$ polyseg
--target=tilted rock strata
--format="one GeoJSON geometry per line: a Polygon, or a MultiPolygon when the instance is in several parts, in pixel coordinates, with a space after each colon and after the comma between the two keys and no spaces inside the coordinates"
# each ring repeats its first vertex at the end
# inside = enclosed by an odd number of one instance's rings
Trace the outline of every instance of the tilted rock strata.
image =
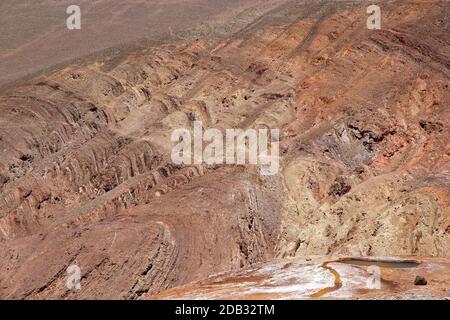
{"type": "Polygon", "coordinates": [[[149,49],[119,60],[73,65],[10,90],[0,97],[0,245],[0,298],[136,298],[224,271],[234,270],[273,258],[317,254],[449,256],[450,233],[449,112],[449,41],[448,2],[393,1],[383,6],[383,30],[367,30],[365,6],[354,3],[303,3],[288,1],[226,39],[215,37],[149,49]],[[191,128],[195,119],[213,128],[281,128],[281,168],[278,176],[262,177],[253,166],[175,166],[170,160],[170,133],[177,128],[191,128]],[[71,292],[65,287],[66,269],[72,262],[81,266],[82,290],[71,292]]]}

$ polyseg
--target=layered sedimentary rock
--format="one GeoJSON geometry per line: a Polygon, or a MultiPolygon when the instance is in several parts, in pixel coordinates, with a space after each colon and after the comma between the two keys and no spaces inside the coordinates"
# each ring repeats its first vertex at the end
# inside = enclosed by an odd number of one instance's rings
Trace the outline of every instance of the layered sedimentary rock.
{"type": "Polygon", "coordinates": [[[397,300],[406,299],[449,299],[450,291],[448,287],[450,272],[448,260],[440,258],[421,258],[416,256],[411,258],[403,257],[375,257],[365,258],[343,257],[322,257],[287,259],[255,265],[238,272],[217,274],[206,279],[164,291],[150,297],[152,299],[241,299],[245,300],[286,299],[389,299],[397,300]]]}
{"type": "Polygon", "coordinates": [[[450,230],[449,64],[450,60],[448,2],[394,1],[382,5],[382,30],[366,29],[366,6],[353,2],[309,2],[287,1],[249,22],[238,20],[227,33],[147,49],[124,57],[72,65],[3,92],[0,101],[0,298],[140,298],[220,272],[236,270],[277,258],[313,255],[416,255],[449,258],[450,230]],[[180,128],[191,128],[195,120],[210,128],[280,128],[280,168],[276,176],[261,176],[252,165],[175,165],[171,160],[171,131],[180,128]],[[74,263],[82,269],[81,289],[73,291],[66,287],[67,267],[74,263]]]}

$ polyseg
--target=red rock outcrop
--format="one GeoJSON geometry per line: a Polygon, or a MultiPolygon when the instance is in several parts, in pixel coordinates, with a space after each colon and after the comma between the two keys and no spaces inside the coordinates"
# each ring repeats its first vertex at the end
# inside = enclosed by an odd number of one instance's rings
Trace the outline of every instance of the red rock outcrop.
{"type": "MultiPolygon", "coordinates": [[[[226,33],[146,49],[121,58],[74,64],[2,92],[0,102],[0,298],[29,299],[56,298],[150,298],[159,291],[206,278],[214,273],[237,270],[278,258],[311,255],[381,256],[414,255],[449,258],[450,233],[449,100],[449,3],[438,1],[404,1],[384,2],[382,30],[367,30],[365,6],[360,3],[287,1],[247,22],[237,19],[226,33]],[[196,119],[211,128],[281,128],[281,169],[276,176],[261,176],[254,166],[180,166],[172,163],[170,133],[176,128],[190,128],[196,119]],[[79,264],[82,274],[80,291],[70,291],[65,285],[68,265],[79,264]]],[[[448,261],[442,260],[431,267],[448,269],[448,261]]],[[[404,273],[391,273],[401,287],[404,273]]]]}

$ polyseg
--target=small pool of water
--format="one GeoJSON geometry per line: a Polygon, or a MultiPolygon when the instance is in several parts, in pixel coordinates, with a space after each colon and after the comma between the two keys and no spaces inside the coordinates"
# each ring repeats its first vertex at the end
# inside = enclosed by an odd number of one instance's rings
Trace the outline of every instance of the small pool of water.
{"type": "Polygon", "coordinates": [[[419,266],[420,262],[413,260],[397,260],[399,261],[391,260],[381,260],[369,259],[347,258],[342,259],[334,261],[336,262],[353,265],[364,266],[369,266],[373,265],[377,266],[381,268],[413,268],[419,266]]]}

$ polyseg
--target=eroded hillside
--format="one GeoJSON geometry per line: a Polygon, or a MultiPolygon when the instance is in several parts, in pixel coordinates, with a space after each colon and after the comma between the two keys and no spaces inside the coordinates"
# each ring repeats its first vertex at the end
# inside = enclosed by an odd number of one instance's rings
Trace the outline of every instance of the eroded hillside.
{"type": "Polygon", "coordinates": [[[404,1],[389,1],[382,5],[383,21],[382,30],[367,30],[365,4],[350,2],[312,2],[286,1],[249,21],[238,20],[228,32],[150,48],[124,57],[71,65],[4,92],[0,98],[0,298],[138,298],[222,272],[236,270],[277,258],[316,255],[413,255],[449,258],[450,232],[449,100],[450,46],[449,3],[444,1],[404,1]],[[172,163],[170,134],[177,128],[191,128],[195,120],[210,128],[280,128],[281,169],[276,176],[261,176],[254,166],[206,165],[180,166],[172,163]],[[81,291],[71,291],[66,286],[66,268],[74,262],[82,268],[81,291]]]}

